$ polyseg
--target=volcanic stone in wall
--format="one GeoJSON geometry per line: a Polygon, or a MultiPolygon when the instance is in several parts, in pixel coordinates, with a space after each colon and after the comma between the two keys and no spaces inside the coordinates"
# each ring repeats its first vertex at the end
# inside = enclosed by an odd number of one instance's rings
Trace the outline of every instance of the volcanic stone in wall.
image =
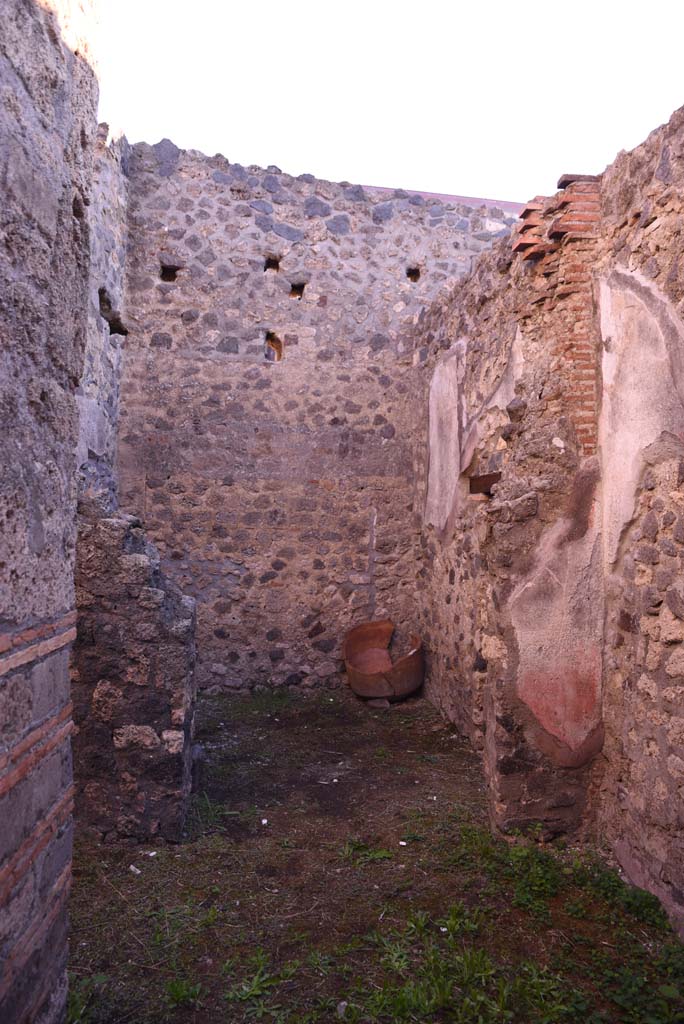
{"type": "Polygon", "coordinates": [[[198,679],[200,687],[232,689],[265,684],[306,685],[335,680],[341,664],[340,641],[346,629],[366,618],[390,616],[409,633],[414,621],[415,524],[411,473],[415,415],[413,354],[404,343],[403,330],[425,302],[465,273],[475,253],[507,230],[515,218],[459,202],[371,190],[232,163],[222,157],[182,151],[168,142],[132,147],[129,166],[126,337],[123,366],[119,467],[122,507],[144,517],[145,528],[160,551],[165,572],[198,603],[198,679]]]}
{"type": "Polygon", "coordinates": [[[3,0],[0,8],[0,336],[0,747],[0,1018],[3,1024],[53,1024],[64,1019],[67,985],[67,901],[70,879],[72,811],[68,647],[74,635],[73,585],[76,503],[74,453],[77,437],[76,388],[83,364],[89,256],[87,210],[90,193],[97,85],[90,62],[91,13],[89,0],[3,0]]]}
{"type": "Polygon", "coordinates": [[[181,831],[188,794],[193,705],[194,649],[194,601],[185,598],[159,573],[157,551],[148,544],[137,519],[118,515],[114,469],[121,355],[127,332],[124,310],[128,146],[124,138],[107,144],[108,126],[99,127],[90,212],[90,251],[89,312],[84,371],[78,388],[79,415],[78,476],[80,498],[77,545],[79,632],[73,660],[74,692],[78,730],[75,744],[78,809],[81,821],[102,835],[111,833],[138,838],[159,834],[175,839],[181,831]]]}
{"type": "Polygon", "coordinates": [[[673,436],[669,437],[669,453],[662,444],[655,454],[657,461],[643,470],[632,523],[621,542],[620,556],[609,594],[605,664],[607,737],[598,812],[602,829],[631,881],[658,894],[680,931],[684,932],[684,838],[682,834],[684,766],[684,606],[681,568],[684,555],[684,448],[673,450],[673,436]]]}
{"type": "Polygon", "coordinates": [[[115,502],[117,489],[114,474],[122,354],[127,332],[123,315],[127,228],[126,223],[127,189],[126,170],[129,146],[123,137],[108,143],[108,125],[99,125],[95,156],[91,202],[89,207],[90,273],[88,296],[88,317],[84,367],[77,391],[79,414],[79,442],[76,453],[80,487],[97,488],[115,502]]]}
{"type": "Polygon", "coordinates": [[[596,467],[581,461],[581,442],[559,399],[572,393],[572,367],[556,359],[549,339],[565,340],[564,295],[553,293],[553,302],[540,303],[536,281],[526,268],[512,262],[506,242],[479,259],[468,281],[419,317],[415,333],[416,363],[427,368],[423,400],[429,407],[429,453],[417,445],[416,476],[426,509],[417,584],[422,630],[431,656],[427,693],[482,749],[490,787],[492,819],[505,830],[542,822],[550,835],[576,827],[583,813],[589,779],[588,764],[600,745],[600,616],[587,613],[601,607],[597,594],[596,536],[588,526],[596,482],[596,467]]]}
{"type": "Polygon", "coordinates": [[[75,724],[74,751],[78,817],[103,838],[112,833],[140,840],[153,836],[177,839],[181,834],[191,786],[191,749],[194,707],[195,601],[185,596],[160,572],[158,553],[147,541],[137,518],[117,512],[97,514],[85,498],[79,507],[79,536],[76,571],[78,634],[71,669],[75,724]]]}
{"type": "Polygon", "coordinates": [[[426,692],[483,752],[493,822],[505,830],[542,823],[547,834],[593,829],[609,844],[629,879],[661,897],[675,925],[684,929],[683,779],[684,601],[681,588],[684,492],[683,280],[681,253],[682,186],[684,182],[684,108],[632,153],[621,154],[600,180],[564,180],[564,194],[530,203],[512,254],[504,242],[478,260],[469,279],[451,296],[420,313],[415,329],[415,361],[429,370],[415,401],[427,407],[429,382],[433,380],[431,420],[443,450],[428,459],[427,423],[415,449],[419,495],[428,496],[417,581],[421,628],[431,660],[426,692]],[[458,463],[458,484],[439,467],[458,463]],[[458,410],[457,423],[449,421],[449,406],[458,410]],[[513,391],[503,387],[512,369],[513,391]],[[439,428],[441,415],[451,432],[439,428]]]}

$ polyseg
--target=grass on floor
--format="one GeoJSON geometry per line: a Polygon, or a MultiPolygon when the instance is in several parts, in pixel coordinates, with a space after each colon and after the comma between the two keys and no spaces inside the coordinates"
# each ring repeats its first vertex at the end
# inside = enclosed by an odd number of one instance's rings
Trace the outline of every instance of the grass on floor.
{"type": "Polygon", "coordinates": [[[478,763],[424,703],[375,715],[341,696],[276,699],[219,701],[206,708],[202,733],[210,753],[202,792],[195,797],[189,840],[177,846],[99,846],[83,838],[78,846],[73,904],[70,1024],[158,1024],[267,1021],[273,1024],[436,1022],[546,1024],[682,1024],[684,1020],[684,948],[673,935],[656,899],[626,885],[590,851],[547,847],[531,838],[510,842],[494,839],[485,823],[478,763]]]}

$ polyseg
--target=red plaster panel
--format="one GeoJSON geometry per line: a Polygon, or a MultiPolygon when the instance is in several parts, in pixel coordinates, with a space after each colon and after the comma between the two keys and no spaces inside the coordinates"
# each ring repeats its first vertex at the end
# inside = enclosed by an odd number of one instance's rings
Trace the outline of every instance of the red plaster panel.
{"type": "Polygon", "coordinates": [[[518,696],[530,709],[541,726],[549,733],[573,751],[578,750],[589,734],[596,726],[600,713],[601,675],[602,667],[601,648],[597,646],[565,651],[555,666],[541,661],[537,665],[531,664],[517,682],[518,696]]]}

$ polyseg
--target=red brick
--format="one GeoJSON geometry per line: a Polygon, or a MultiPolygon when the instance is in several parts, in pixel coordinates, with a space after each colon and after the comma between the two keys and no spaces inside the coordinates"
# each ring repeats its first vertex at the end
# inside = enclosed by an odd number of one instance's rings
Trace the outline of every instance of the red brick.
{"type": "Polygon", "coordinates": [[[35,949],[39,948],[40,944],[66,903],[70,887],[71,877],[71,864],[69,863],[58,879],[49,897],[49,902],[45,913],[40,913],[38,917],[16,943],[8,958],[5,962],[3,975],[0,981],[0,1005],[14,981],[26,964],[35,949]]]}
{"type": "Polygon", "coordinates": [[[4,675],[23,665],[28,664],[58,650],[72,642],[76,637],[76,629],[72,627],[66,631],[22,649],[16,650],[13,654],[0,658],[0,676],[4,675]]]}
{"type": "Polygon", "coordinates": [[[74,787],[71,786],[53,807],[47,816],[38,822],[34,830],[0,872],[0,905],[5,904],[12,889],[18,880],[24,876],[37,857],[52,839],[56,831],[73,812],[74,787]]]}
{"type": "MultiPolygon", "coordinates": [[[[72,721],[68,721],[50,735],[45,742],[30,750],[26,755],[16,762],[12,759],[16,766],[0,779],[0,797],[10,790],[31,772],[40,761],[62,743],[67,740],[72,730],[73,725],[72,721]]],[[[64,713],[63,711],[56,719],[51,720],[50,725],[54,722],[58,722],[64,713]]],[[[71,705],[68,705],[69,713],[71,713],[71,705]]]]}

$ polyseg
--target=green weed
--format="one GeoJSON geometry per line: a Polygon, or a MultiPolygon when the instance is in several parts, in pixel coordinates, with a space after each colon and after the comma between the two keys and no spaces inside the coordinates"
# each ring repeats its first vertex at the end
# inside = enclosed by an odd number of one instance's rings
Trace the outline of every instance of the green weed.
{"type": "Polygon", "coordinates": [[[184,977],[177,977],[168,981],[165,988],[165,1002],[170,1009],[195,1006],[199,1004],[199,998],[201,990],[201,984],[192,982],[188,979],[184,977]]]}
{"type": "Polygon", "coordinates": [[[66,1024],[89,1024],[93,1019],[93,1012],[97,998],[107,981],[106,975],[100,974],[80,978],[70,973],[69,978],[69,988],[66,1024]]]}
{"type": "Polygon", "coordinates": [[[447,915],[436,922],[441,931],[453,939],[457,936],[477,933],[481,927],[483,915],[481,910],[469,911],[461,901],[451,907],[447,915]]]}
{"type": "Polygon", "coordinates": [[[335,962],[334,957],[323,954],[318,951],[314,950],[307,956],[306,964],[317,973],[323,976],[327,976],[334,966],[335,962]]]}
{"type": "Polygon", "coordinates": [[[401,942],[388,939],[382,941],[381,946],[382,951],[381,963],[386,969],[399,974],[405,974],[408,970],[410,963],[409,955],[407,950],[401,942]]]}
{"type": "Polygon", "coordinates": [[[213,800],[206,791],[196,795],[192,802],[189,817],[189,829],[194,834],[210,831],[222,831],[225,827],[227,818],[240,816],[240,812],[228,810],[221,802],[213,800]]]}
{"type": "Polygon", "coordinates": [[[364,842],[354,838],[349,838],[342,848],[341,854],[344,859],[351,861],[358,867],[375,862],[392,859],[394,856],[393,852],[384,848],[374,849],[364,842]]]}
{"type": "Polygon", "coordinates": [[[254,970],[252,974],[230,990],[225,997],[228,1001],[235,1001],[245,1003],[262,999],[283,982],[291,979],[300,967],[299,961],[294,961],[285,965],[280,971],[271,970],[269,955],[260,947],[248,962],[254,970]]]}

